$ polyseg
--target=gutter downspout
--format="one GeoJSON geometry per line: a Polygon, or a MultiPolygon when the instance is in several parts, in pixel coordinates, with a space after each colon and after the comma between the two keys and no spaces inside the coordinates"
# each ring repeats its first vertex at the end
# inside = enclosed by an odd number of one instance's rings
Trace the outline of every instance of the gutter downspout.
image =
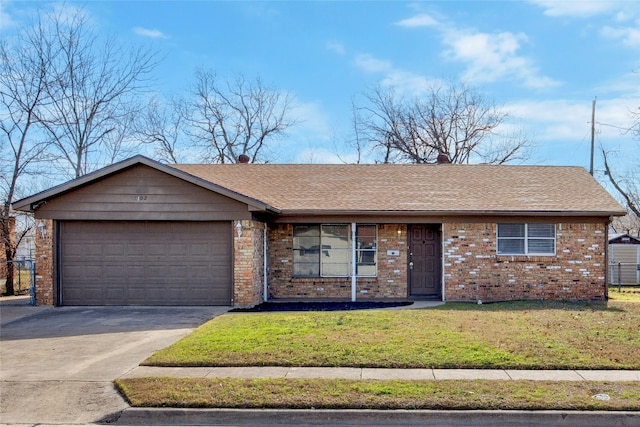
{"type": "Polygon", "coordinates": [[[264,223],[263,238],[263,301],[266,302],[268,301],[268,279],[267,274],[268,266],[267,251],[268,247],[267,242],[267,225],[268,224],[264,223]]]}
{"type": "Polygon", "coordinates": [[[357,270],[356,261],[356,223],[352,223],[351,226],[352,230],[352,234],[351,238],[352,242],[352,258],[351,262],[352,266],[351,277],[351,301],[354,302],[356,301],[356,282],[357,284],[356,275],[357,270]]]}
{"type": "Polygon", "coordinates": [[[610,281],[610,271],[611,269],[609,263],[609,227],[613,219],[610,215],[608,219],[605,223],[605,230],[604,237],[605,241],[604,243],[605,257],[604,261],[605,273],[604,293],[605,301],[609,301],[609,294],[608,289],[610,281]]]}
{"type": "Polygon", "coordinates": [[[445,261],[444,257],[445,251],[445,225],[444,223],[440,225],[441,249],[440,257],[441,267],[441,277],[442,295],[441,300],[446,303],[446,285],[445,276],[446,278],[445,269],[445,261]]]}

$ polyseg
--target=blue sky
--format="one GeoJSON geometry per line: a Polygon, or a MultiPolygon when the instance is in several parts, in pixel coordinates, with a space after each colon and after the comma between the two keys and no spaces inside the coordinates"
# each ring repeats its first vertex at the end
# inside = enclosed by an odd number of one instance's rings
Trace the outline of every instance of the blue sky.
{"type": "MultiPolygon", "coordinates": [[[[591,103],[597,95],[596,142],[614,153],[614,163],[625,168],[640,157],[638,142],[618,130],[631,124],[630,111],[640,108],[640,1],[453,1],[419,2],[387,1],[296,1],[262,2],[238,1],[88,1],[80,3],[66,1],[64,7],[84,6],[97,30],[134,44],[152,44],[165,58],[155,71],[158,95],[184,95],[198,67],[214,70],[221,76],[239,73],[260,79],[295,96],[295,107],[292,113],[299,123],[275,149],[275,162],[316,163],[350,160],[350,150],[343,145],[351,132],[351,100],[362,101],[362,92],[376,85],[393,86],[407,94],[419,95],[430,81],[464,81],[477,88],[511,115],[507,126],[522,128],[535,145],[527,163],[589,166],[591,103]]],[[[3,33],[19,26],[34,2],[3,0],[0,6],[0,23],[3,33]]],[[[42,7],[62,7],[55,3],[39,2],[42,7]]],[[[596,158],[596,169],[602,169],[600,158],[596,158]]]]}

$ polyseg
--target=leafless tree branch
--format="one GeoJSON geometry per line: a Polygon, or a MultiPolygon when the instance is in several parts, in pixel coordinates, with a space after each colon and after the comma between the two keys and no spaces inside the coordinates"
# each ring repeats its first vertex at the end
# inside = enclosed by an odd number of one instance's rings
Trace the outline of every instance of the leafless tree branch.
{"type": "Polygon", "coordinates": [[[429,88],[425,97],[409,99],[397,95],[392,88],[385,90],[379,87],[366,94],[367,105],[354,108],[362,134],[366,135],[381,154],[383,162],[401,161],[415,163],[435,163],[439,154],[446,154],[452,163],[466,163],[475,162],[499,164],[518,159],[525,155],[524,151],[530,142],[526,139],[513,137],[505,138],[497,134],[498,127],[506,121],[508,115],[489,102],[478,92],[464,85],[451,84],[447,86],[433,86],[429,88]]]}
{"type": "Polygon", "coordinates": [[[189,125],[187,133],[205,152],[205,161],[215,163],[236,163],[241,154],[249,155],[251,162],[266,161],[263,157],[265,143],[283,135],[287,129],[295,124],[293,120],[288,119],[287,114],[291,108],[292,98],[289,94],[273,90],[265,85],[260,79],[250,82],[240,75],[236,76],[233,80],[220,81],[212,71],[198,70],[196,74],[196,83],[192,92],[192,99],[188,102],[189,114],[187,121],[189,125]]]}
{"type": "Polygon", "coordinates": [[[603,148],[602,151],[605,169],[605,173],[608,177],[611,183],[625,201],[627,207],[636,217],[640,217],[640,194],[636,188],[633,188],[633,184],[630,184],[627,189],[623,188],[616,178],[615,179],[609,165],[606,152],[603,148]]]}

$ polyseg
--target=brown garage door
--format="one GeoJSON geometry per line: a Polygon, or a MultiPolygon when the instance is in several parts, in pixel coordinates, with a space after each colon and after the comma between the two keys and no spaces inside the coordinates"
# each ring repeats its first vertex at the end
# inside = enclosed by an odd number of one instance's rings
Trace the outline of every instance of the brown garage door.
{"type": "Polygon", "coordinates": [[[66,221],[60,223],[60,296],[62,305],[229,305],[231,301],[232,276],[231,269],[232,228],[229,222],[128,222],[66,221]]]}

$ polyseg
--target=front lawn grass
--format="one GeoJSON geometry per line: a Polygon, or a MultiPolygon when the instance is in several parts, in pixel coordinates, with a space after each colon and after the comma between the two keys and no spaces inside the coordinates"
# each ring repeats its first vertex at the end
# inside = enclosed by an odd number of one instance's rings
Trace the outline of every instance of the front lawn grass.
{"type": "Polygon", "coordinates": [[[609,298],[614,301],[640,302],[640,286],[633,286],[621,287],[619,291],[617,286],[609,286],[609,298]]]}
{"type": "Polygon", "coordinates": [[[640,387],[635,383],[516,381],[492,381],[488,380],[466,381],[451,380],[441,381],[369,381],[322,379],[235,379],[221,378],[211,379],[140,378],[116,380],[116,384],[132,406],[138,407],[249,408],[300,409],[310,408],[321,409],[442,409],[459,410],[478,409],[523,410],[640,410],[640,387]],[[599,400],[593,397],[599,394],[607,394],[611,400],[599,400]]]}
{"type": "Polygon", "coordinates": [[[511,369],[640,369],[640,302],[618,301],[611,291],[612,300],[605,304],[546,302],[516,302],[487,304],[451,303],[435,308],[419,310],[385,310],[279,313],[230,313],[213,319],[182,340],[150,357],[143,364],[161,366],[303,366],[405,368],[488,368],[511,369]]]}

